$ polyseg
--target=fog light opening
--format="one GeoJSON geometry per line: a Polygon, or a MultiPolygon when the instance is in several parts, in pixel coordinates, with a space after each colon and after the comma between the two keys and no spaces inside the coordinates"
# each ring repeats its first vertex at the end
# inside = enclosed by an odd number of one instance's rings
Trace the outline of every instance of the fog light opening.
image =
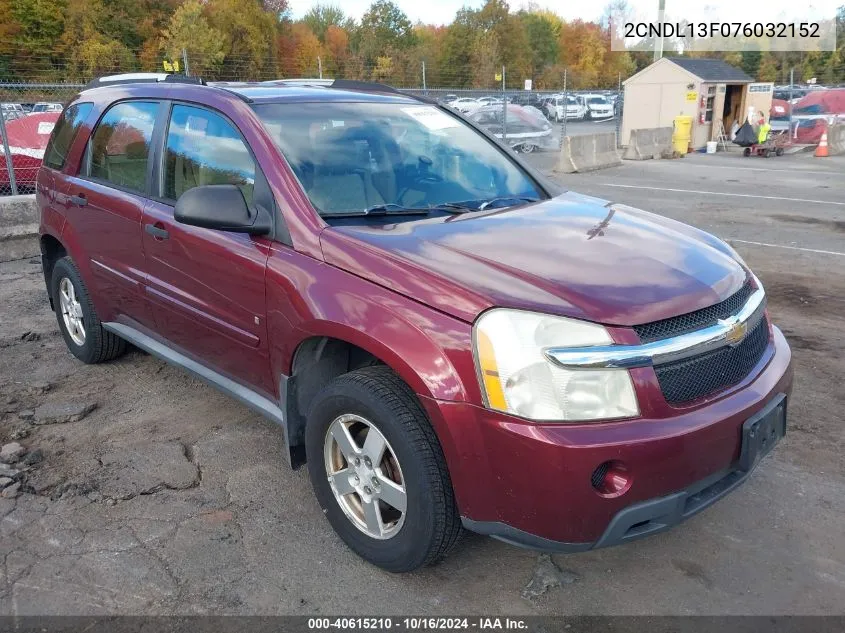
{"type": "Polygon", "coordinates": [[[632,482],[632,476],[627,467],[623,462],[617,461],[606,461],[598,466],[593,473],[591,477],[591,483],[594,489],[603,497],[612,498],[620,496],[624,494],[630,489],[632,482]]]}

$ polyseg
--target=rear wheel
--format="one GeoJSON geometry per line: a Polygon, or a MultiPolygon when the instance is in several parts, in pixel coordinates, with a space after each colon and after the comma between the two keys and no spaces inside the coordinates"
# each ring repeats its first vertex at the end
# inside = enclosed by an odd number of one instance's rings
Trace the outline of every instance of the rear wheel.
{"type": "Polygon", "coordinates": [[[743,155],[746,157],[749,157],[751,153],[751,149],[749,147],[745,147],[743,151],[743,155]]]}
{"type": "Polygon", "coordinates": [[[60,330],[68,348],[79,360],[91,364],[107,361],[117,357],[125,352],[126,342],[103,328],[86,287],[73,261],[68,257],[63,257],[56,262],[53,267],[50,289],[60,330]]]}
{"type": "Polygon", "coordinates": [[[528,143],[527,143],[520,145],[520,149],[521,153],[528,154],[532,153],[536,150],[536,146],[532,144],[528,143]]]}
{"type": "Polygon", "coordinates": [[[405,572],[442,560],[454,546],[462,529],[442,449],[427,418],[414,394],[398,376],[385,366],[371,366],[337,377],[316,397],[308,416],[305,438],[309,473],[318,501],[332,526],[349,547],[367,561],[392,572],[405,572]]]}

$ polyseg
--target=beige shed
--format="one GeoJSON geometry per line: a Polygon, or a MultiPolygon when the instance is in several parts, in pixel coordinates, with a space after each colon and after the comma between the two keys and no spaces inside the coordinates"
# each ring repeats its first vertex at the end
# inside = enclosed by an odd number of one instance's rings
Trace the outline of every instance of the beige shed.
{"type": "Polygon", "coordinates": [[[693,122],[690,145],[695,149],[703,147],[707,141],[717,139],[722,124],[728,136],[734,122],[743,123],[752,108],[755,120],[761,110],[768,117],[772,101],[773,83],[757,83],[743,71],[721,60],[683,57],[665,57],[653,63],[624,82],[624,103],[620,143],[627,145],[632,129],[671,127],[675,118],[680,115],[692,116],[693,122]]]}

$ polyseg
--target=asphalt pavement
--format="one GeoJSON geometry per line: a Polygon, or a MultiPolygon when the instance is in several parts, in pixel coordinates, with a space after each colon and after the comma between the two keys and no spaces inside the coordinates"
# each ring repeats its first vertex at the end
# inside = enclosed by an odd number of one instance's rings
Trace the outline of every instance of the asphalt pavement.
{"type": "MultiPolygon", "coordinates": [[[[26,473],[26,489],[15,499],[0,498],[0,614],[583,614],[845,614],[845,434],[843,430],[845,346],[845,158],[818,159],[805,155],[767,159],[694,155],[684,159],[624,164],[618,168],[559,177],[567,187],[690,222],[731,241],[767,286],[770,311],[793,345],[796,381],[787,437],[739,490],[672,531],[616,548],[549,558],[471,534],[443,564],[411,574],[391,575],[362,562],[336,537],[314,499],[305,469],[290,471],[283,456],[281,430],[240,405],[160,361],[136,350],[114,363],[85,367],[67,353],[45,298],[38,260],[0,264],[0,443],[15,438],[30,452],[41,448],[44,457],[26,473]]],[[[528,158],[542,169],[551,169],[557,154],[539,153],[528,158]]]]}

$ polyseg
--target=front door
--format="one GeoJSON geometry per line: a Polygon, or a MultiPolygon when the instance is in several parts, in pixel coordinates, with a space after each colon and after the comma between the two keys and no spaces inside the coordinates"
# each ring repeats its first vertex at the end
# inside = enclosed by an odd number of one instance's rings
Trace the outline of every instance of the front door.
{"type": "Polygon", "coordinates": [[[276,390],[271,378],[266,325],[265,274],[270,242],[265,238],[180,224],[174,220],[174,206],[180,195],[192,187],[217,184],[238,184],[249,204],[255,194],[256,178],[263,179],[250,152],[233,124],[219,113],[195,106],[173,104],[165,139],[160,178],[161,195],[146,206],[143,221],[143,235],[147,274],[147,293],[154,312],[158,330],[172,345],[228,377],[272,397],[276,390]]]}

